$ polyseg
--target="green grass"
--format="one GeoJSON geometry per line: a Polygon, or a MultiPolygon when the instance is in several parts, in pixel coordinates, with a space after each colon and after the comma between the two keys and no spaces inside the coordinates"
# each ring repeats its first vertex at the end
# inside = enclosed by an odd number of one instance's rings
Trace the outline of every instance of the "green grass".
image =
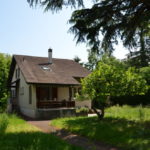
{"type": "Polygon", "coordinates": [[[96,140],[116,146],[126,150],[150,150],[150,108],[146,108],[136,107],[133,108],[128,106],[118,107],[120,106],[115,106],[110,108],[106,109],[106,114],[105,118],[101,121],[99,121],[97,117],[89,117],[91,118],[86,117],[68,118],[56,119],[52,121],[52,124],[61,128],[64,128],[74,133],[76,133],[87,137],[93,140],[96,140]]]}
{"type": "MultiPolygon", "coordinates": [[[[8,121],[9,122],[7,127],[6,127],[4,132],[0,134],[0,150],[81,150],[81,148],[73,146],[63,141],[51,134],[47,134],[43,133],[37,128],[33,126],[28,124],[23,120],[19,118],[15,115],[9,115],[0,114],[0,125],[2,125],[4,117],[4,116],[7,117],[8,121]]],[[[6,118],[5,119],[6,121],[6,118]]]]}
{"type": "Polygon", "coordinates": [[[129,120],[142,122],[140,121],[150,121],[150,107],[145,107],[145,108],[141,106],[135,107],[133,107],[125,105],[123,107],[115,106],[111,107],[107,109],[106,110],[106,117],[121,118],[123,118],[129,120]]]}

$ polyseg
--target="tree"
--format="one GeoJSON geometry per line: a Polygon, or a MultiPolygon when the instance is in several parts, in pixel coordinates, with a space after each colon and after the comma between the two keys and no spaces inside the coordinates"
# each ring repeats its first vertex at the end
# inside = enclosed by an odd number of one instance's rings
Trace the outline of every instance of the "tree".
{"type": "Polygon", "coordinates": [[[101,55],[94,51],[91,51],[89,48],[88,53],[88,62],[84,64],[85,68],[86,68],[91,71],[93,71],[96,67],[98,63],[99,59],[100,61],[101,55]]]}
{"type": "Polygon", "coordinates": [[[150,86],[150,66],[146,67],[140,68],[140,73],[150,86]]]}
{"type": "Polygon", "coordinates": [[[8,95],[7,84],[9,69],[10,64],[11,60],[11,57],[10,56],[6,54],[0,53],[0,111],[4,110],[5,107],[7,102],[8,95]]]}
{"type": "Polygon", "coordinates": [[[118,43],[118,36],[122,41],[125,47],[129,48],[136,47],[137,45],[137,40],[142,40],[142,38],[146,36],[150,37],[150,13],[149,11],[150,7],[150,3],[146,0],[105,0],[98,2],[92,6],[92,8],[78,10],[73,13],[71,18],[69,22],[73,24],[71,30],[75,35],[77,38],[77,42],[83,42],[87,41],[92,47],[94,49],[98,49],[106,51],[110,53],[114,50],[113,45],[118,43]],[[101,41],[99,37],[100,33],[103,37],[101,41]]]}
{"type": "Polygon", "coordinates": [[[77,56],[75,56],[73,60],[78,63],[80,63],[81,59],[77,56]]]}
{"type": "Polygon", "coordinates": [[[82,66],[84,65],[84,63],[80,61],[82,60],[77,56],[75,56],[73,60],[78,63],[82,66]]]}
{"type": "Polygon", "coordinates": [[[69,22],[73,25],[69,30],[76,35],[77,42],[86,42],[90,46],[92,51],[96,51],[95,50],[108,53],[111,55],[114,49],[114,44],[118,44],[119,37],[122,41],[124,46],[131,50],[131,49],[135,49],[140,46],[140,59],[142,66],[146,66],[147,64],[145,61],[146,57],[145,52],[146,44],[146,39],[150,39],[150,4],[149,0],[97,0],[93,1],[93,6],[90,8],[84,8],[84,1],[82,0],[41,0],[27,0],[31,6],[38,4],[45,6],[45,10],[57,11],[61,10],[64,6],[68,7],[69,6],[76,8],[82,7],[82,9],[74,11],[71,18],[69,22]]]}
{"type": "Polygon", "coordinates": [[[144,41],[138,42],[136,43],[140,43],[136,45],[138,45],[138,50],[130,51],[130,52],[127,56],[127,63],[128,61],[129,65],[134,66],[139,68],[144,67],[149,65],[150,61],[150,39],[149,39],[145,37],[143,40],[144,41]]]}
{"type": "Polygon", "coordinates": [[[66,7],[70,6],[74,8],[78,7],[82,7],[84,6],[83,1],[84,0],[27,0],[27,1],[30,5],[31,6],[38,5],[38,4],[43,6],[45,7],[45,11],[51,10],[52,11],[57,11],[62,10],[63,6],[67,6],[66,7]]]}
{"type": "Polygon", "coordinates": [[[89,76],[82,80],[82,85],[83,89],[82,90],[82,94],[88,95],[94,104],[93,107],[94,110],[97,114],[100,120],[104,117],[104,107],[106,103],[108,97],[115,96],[134,95],[140,95],[145,94],[145,93],[148,89],[148,87],[146,81],[138,74],[137,74],[135,69],[133,68],[128,68],[127,70],[125,65],[121,62],[112,57],[111,58],[103,57],[101,61],[98,63],[97,67],[89,76]],[[95,107],[95,104],[99,104],[98,103],[100,104],[101,113],[99,113],[95,107]]]}

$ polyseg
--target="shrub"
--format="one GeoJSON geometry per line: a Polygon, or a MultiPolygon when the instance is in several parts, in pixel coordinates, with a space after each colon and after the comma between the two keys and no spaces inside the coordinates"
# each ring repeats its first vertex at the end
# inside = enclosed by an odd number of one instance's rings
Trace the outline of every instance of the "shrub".
{"type": "Polygon", "coordinates": [[[8,89],[7,85],[8,79],[9,70],[11,61],[11,56],[6,54],[0,53],[0,112],[4,112],[5,108],[6,110],[7,103],[7,99],[9,95],[8,89]]]}
{"type": "Polygon", "coordinates": [[[6,129],[7,129],[8,123],[9,123],[7,114],[3,113],[4,114],[0,114],[0,134],[4,134],[6,129]]]}
{"type": "Polygon", "coordinates": [[[2,113],[6,110],[7,104],[8,95],[5,93],[4,93],[2,98],[0,100],[0,113],[2,113]]]}
{"type": "Polygon", "coordinates": [[[76,113],[88,113],[89,112],[89,108],[87,107],[80,107],[76,109],[76,113]]]}

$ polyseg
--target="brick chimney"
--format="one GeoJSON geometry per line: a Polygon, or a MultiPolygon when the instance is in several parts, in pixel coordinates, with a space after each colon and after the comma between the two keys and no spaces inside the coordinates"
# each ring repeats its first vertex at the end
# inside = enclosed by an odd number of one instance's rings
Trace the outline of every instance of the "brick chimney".
{"type": "Polygon", "coordinates": [[[50,47],[48,50],[48,63],[51,64],[52,64],[52,49],[50,47]]]}

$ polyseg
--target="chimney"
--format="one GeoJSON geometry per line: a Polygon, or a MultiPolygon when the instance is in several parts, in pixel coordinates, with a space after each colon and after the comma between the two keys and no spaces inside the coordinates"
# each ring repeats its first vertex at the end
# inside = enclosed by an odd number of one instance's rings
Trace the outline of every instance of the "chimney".
{"type": "Polygon", "coordinates": [[[48,50],[48,63],[51,64],[52,64],[52,49],[50,47],[48,50]]]}

